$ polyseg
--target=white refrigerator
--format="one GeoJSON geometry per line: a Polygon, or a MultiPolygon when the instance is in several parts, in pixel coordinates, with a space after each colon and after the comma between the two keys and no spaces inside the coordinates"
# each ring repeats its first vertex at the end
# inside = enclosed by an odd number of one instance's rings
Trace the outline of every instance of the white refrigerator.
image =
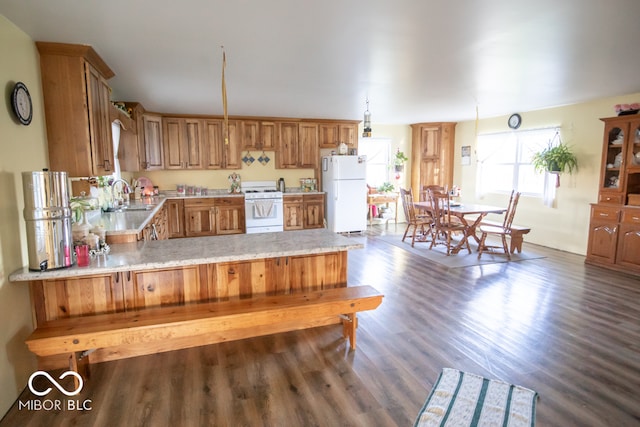
{"type": "Polygon", "coordinates": [[[335,155],[322,157],[322,187],[326,195],[326,216],[328,229],[336,233],[349,232],[357,232],[366,230],[367,224],[367,197],[366,174],[366,156],[342,155],[335,155]]]}

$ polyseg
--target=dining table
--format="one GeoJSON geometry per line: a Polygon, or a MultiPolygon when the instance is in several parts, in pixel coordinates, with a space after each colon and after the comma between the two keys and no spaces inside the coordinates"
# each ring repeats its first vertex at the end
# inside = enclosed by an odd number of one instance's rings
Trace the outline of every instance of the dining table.
{"type": "MultiPolygon", "coordinates": [[[[467,203],[451,203],[449,207],[450,214],[460,219],[463,224],[468,227],[468,236],[473,237],[478,244],[480,243],[480,239],[476,234],[476,229],[488,214],[504,214],[508,208],[481,204],[467,203]],[[473,220],[469,217],[474,215],[473,220]]],[[[433,215],[431,203],[428,201],[420,201],[418,202],[414,202],[414,207],[428,212],[433,215]]]]}

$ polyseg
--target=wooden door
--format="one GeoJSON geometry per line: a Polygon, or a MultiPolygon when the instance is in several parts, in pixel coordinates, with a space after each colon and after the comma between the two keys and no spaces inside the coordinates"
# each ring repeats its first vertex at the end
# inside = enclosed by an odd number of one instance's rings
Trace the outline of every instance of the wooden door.
{"type": "Polygon", "coordinates": [[[167,200],[166,204],[167,208],[168,234],[168,238],[178,238],[185,237],[184,216],[184,201],[172,199],[173,200],[167,200]]]}
{"type": "Polygon", "coordinates": [[[114,162],[113,143],[111,135],[111,123],[109,119],[110,99],[110,90],[106,80],[100,74],[97,70],[88,63],[85,63],[89,116],[89,125],[94,174],[99,175],[105,175],[113,173],[114,169],[114,162]]]}
{"type": "Polygon", "coordinates": [[[590,225],[588,248],[587,258],[603,263],[613,264],[615,262],[619,223],[592,221],[590,225]]]}
{"type": "Polygon", "coordinates": [[[340,141],[348,144],[350,148],[357,148],[358,142],[358,137],[357,135],[358,131],[357,124],[340,124],[339,129],[340,141]]]}
{"type": "Polygon", "coordinates": [[[162,130],[162,119],[160,115],[144,114],[142,118],[143,126],[143,133],[145,160],[143,167],[146,170],[157,170],[164,169],[163,135],[162,130]]]}
{"type": "Polygon", "coordinates": [[[317,195],[304,195],[304,229],[324,228],[324,195],[321,194],[317,195]]]}
{"type": "Polygon", "coordinates": [[[264,150],[275,150],[276,146],[277,136],[277,131],[275,122],[261,121],[260,124],[260,133],[259,144],[255,147],[264,150]]]}
{"type": "Polygon", "coordinates": [[[250,120],[243,120],[241,124],[242,128],[242,148],[248,150],[257,149],[259,144],[260,134],[260,124],[258,121],[250,120]]]}
{"type": "Polygon", "coordinates": [[[276,168],[296,168],[298,164],[298,123],[282,122],[278,124],[278,132],[279,136],[278,141],[278,147],[276,155],[276,168]]]}
{"type": "Polygon", "coordinates": [[[245,232],[244,198],[238,197],[228,198],[219,198],[215,200],[215,215],[216,235],[241,234],[245,232]]]}
{"type": "Polygon", "coordinates": [[[284,230],[300,230],[304,228],[303,196],[299,196],[285,195],[283,199],[283,204],[284,230]]]}
{"type": "Polygon", "coordinates": [[[207,169],[222,169],[224,166],[224,146],[222,130],[223,125],[221,120],[204,120],[204,134],[206,155],[205,157],[207,169]]]}
{"type": "Polygon", "coordinates": [[[188,169],[201,169],[204,167],[203,152],[203,145],[202,124],[200,120],[196,119],[184,119],[182,123],[184,127],[184,137],[183,152],[185,167],[188,169]]]}
{"type": "Polygon", "coordinates": [[[335,123],[322,123],[318,125],[318,132],[319,148],[328,148],[335,149],[340,141],[340,134],[338,125],[335,123]]]}
{"type": "Polygon", "coordinates": [[[311,123],[299,123],[298,166],[299,168],[315,168],[318,164],[319,147],[318,146],[318,125],[311,123]]]}
{"type": "Polygon", "coordinates": [[[184,208],[185,218],[185,237],[206,236],[210,236],[215,235],[216,231],[215,214],[215,208],[212,200],[203,198],[199,199],[194,199],[186,200],[184,208]]]}
{"type": "Polygon", "coordinates": [[[228,142],[225,142],[224,147],[224,169],[240,169],[242,164],[241,160],[242,146],[242,125],[240,121],[228,121],[228,142]]]}
{"type": "Polygon", "coordinates": [[[185,165],[183,161],[183,139],[182,134],[181,119],[164,117],[162,120],[164,144],[165,168],[168,169],[184,169],[185,165]]]}

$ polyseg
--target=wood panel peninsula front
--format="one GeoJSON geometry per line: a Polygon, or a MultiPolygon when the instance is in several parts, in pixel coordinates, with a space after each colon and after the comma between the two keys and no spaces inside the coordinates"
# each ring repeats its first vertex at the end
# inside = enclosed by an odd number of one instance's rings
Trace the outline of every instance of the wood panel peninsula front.
{"type": "MultiPolygon", "coordinates": [[[[77,267],[41,272],[30,271],[25,267],[11,274],[9,278],[11,282],[29,282],[33,316],[35,328],[44,327],[64,319],[77,318],[89,318],[111,313],[144,313],[158,308],[239,301],[257,301],[266,297],[347,287],[347,251],[362,247],[361,243],[323,229],[289,232],[141,241],[111,245],[111,253],[92,259],[90,267],[77,267]]],[[[88,356],[89,363],[100,362],[200,345],[202,342],[168,339],[152,345],[142,343],[93,349],[88,356]]],[[[53,369],[68,366],[68,358],[55,356],[39,357],[39,364],[42,369],[53,369]]],[[[317,323],[312,326],[340,323],[338,316],[317,323]]]]}

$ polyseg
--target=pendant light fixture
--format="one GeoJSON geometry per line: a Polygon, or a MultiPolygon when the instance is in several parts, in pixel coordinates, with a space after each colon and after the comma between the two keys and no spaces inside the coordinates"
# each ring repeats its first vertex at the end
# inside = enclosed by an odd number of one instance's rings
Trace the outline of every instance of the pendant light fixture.
{"type": "Polygon", "coordinates": [[[369,111],[369,101],[367,96],[366,101],[366,109],[364,113],[364,126],[363,137],[371,137],[372,132],[371,125],[371,114],[369,111]]]}

